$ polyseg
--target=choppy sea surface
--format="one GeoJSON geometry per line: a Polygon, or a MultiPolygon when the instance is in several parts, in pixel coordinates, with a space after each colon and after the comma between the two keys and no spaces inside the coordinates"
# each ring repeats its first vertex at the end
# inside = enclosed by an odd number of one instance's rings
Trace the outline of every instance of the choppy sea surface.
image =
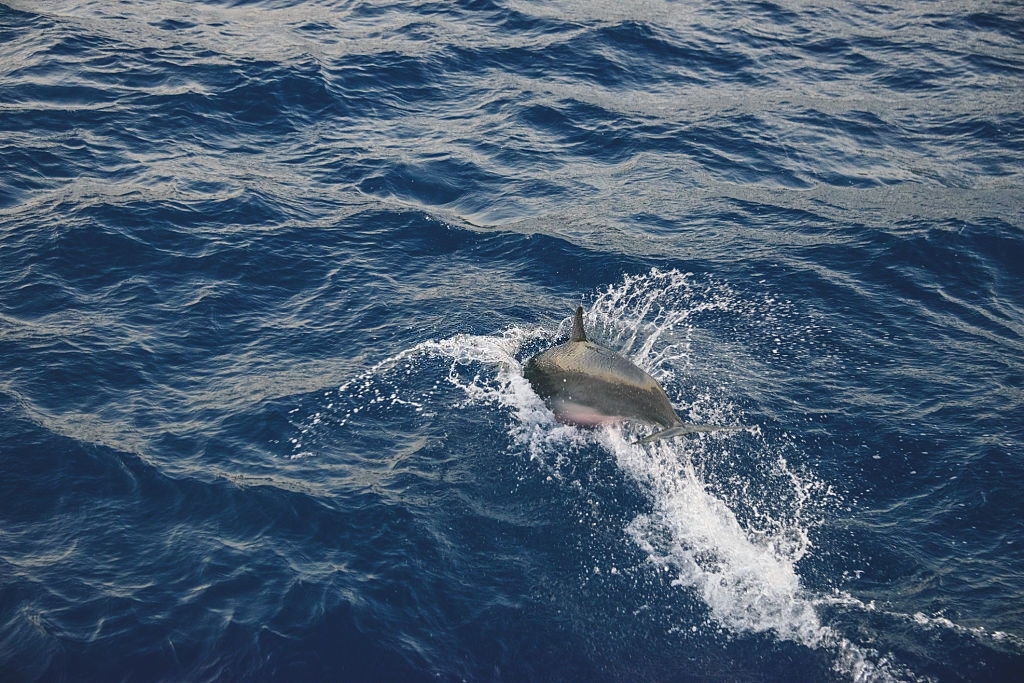
{"type": "Polygon", "coordinates": [[[0,6],[0,680],[676,681],[1009,681],[1024,673],[1024,11],[1018,1],[864,3],[595,1],[351,2],[4,1],[0,6]],[[584,304],[590,335],[657,376],[684,420],[750,427],[636,446],[640,424],[585,430],[557,423],[521,376],[525,359],[568,336],[571,309],[584,304]]]}

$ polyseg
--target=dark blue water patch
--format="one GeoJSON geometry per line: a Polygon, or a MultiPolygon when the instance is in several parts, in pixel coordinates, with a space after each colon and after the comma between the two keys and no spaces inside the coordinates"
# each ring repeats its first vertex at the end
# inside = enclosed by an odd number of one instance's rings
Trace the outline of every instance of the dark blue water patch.
{"type": "MultiPolygon", "coordinates": [[[[609,44],[618,48],[619,52],[617,61],[623,64],[630,74],[640,74],[652,63],[664,69],[659,74],[655,74],[653,82],[657,83],[660,78],[680,84],[722,79],[728,82],[754,82],[757,78],[753,71],[754,62],[747,55],[724,44],[695,41],[690,37],[645,22],[627,21],[595,32],[594,38],[601,44],[609,44]]],[[[651,82],[645,74],[643,81],[651,82]]]]}
{"type": "MultiPolygon", "coordinates": [[[[46,230],[27,230],[15,255],[25,267],[31,263],[62,279],[70,287],[87,297],[133,277],[152,277],[156,287],[179,276],[193,274],[213,279],[240,277],[259,277],[261,272],[252,269],[255,252],[246,252],[244,240],[232,245],[230,240],[203,234],[202,230],[212,219],[222,223],[257,223],[274,219],[279,214],[256,193],[243,193],[240,197],[221,201],[206,201],[185,205],[176,202],[158,203],[93,204],[66,212],[63,221],[46,230]],[[104,270],[95,269],[97,262],[107,265],[104,270]]],[[[11,300],[12,309],[17,310],[23,305],[11,300]]],[[[36,306],[35,311],[46,311],[46,306],[36,306]]],[[[272,262],[278,257],[268,255],[272,262]]]]}
{"type": "Polygon", "coordinates": [[[492,192],[502,185],[502,178],[487,173],[476,165],[444,155],[444,158],[433,160],[427,159],[415,164],[389,164],[384,174],[368,177],[359,183],[360,191],[386,199],[394,197],[405,200],[411,200],[427,206],[438,207],[455,204],[466,195],[492,192]],[[473,180],[469,183],[465,182],[467,178],[473,180]]]}
{"type": "Polygon", "coordinates": [[[1008,38],[1019,43],[1024,42],[1024,22],[1013,3],[1003,3],[1001,8],[998,4],[986,9],[990,11],[967,12],[950,17],[936,14],[932,22],[935,26],[945,29],[966,32],[992,33],[1002,38],[1008,38]]]}
{"type": "Polygon", "coordinates": [[[184,31],[195,28],[197,24],[193,22],[186,20],[170,18],[166,18],[152,22],[151,25],[162,30],[172,31],[184,31]]]}
{"type": "Polygon", "coordinates": [[[549,57],[552,61],[542,65],[555,69],[567,70],[571,66],[575,75],[582,68],[595,82],[612,87],[620,87],[637,82],[639,73],[644,72],[643,81],[649,85],[662,80],[680,84],[704,82],[710,78],[747,82],[755,78],[751,73],[752,60],[741,52],[708,43],[696,44],[662,29],[641,22],[627,21],[589,31],[581,37],[568,41],[562,50],[555,50],[549,57]],[[658,64],[661,70],[653,74],[646,71],[648,64],[658,64]],[[607,53],[610,46],[615,53],[607,53]]]}
{"type": "MultiPolygon", "coordinates": [[[[371,221],[361,221],[365,225],[388,225],[389,239],[384,245],[374,240],[377,229],[365,233],[366,247],[379,252],[375,255],[367,250],[367,258],[380,258],[393,265],[397,274],[409,280],[424,269],[433,270],[433,259],[442,256],[453,258],[447,267],[454,273],[482,262],[498,264],[499,270],[507,271],[513,278],[527,280],[545,273],[546,278],[561,284],[570,283],[582,288],[592,288],[605,281],[609,274],[643,268],[643,261],[625,254],[609,257],[608,253],[588,248],[543,234],[526,235],[504,232],[478,232],[466,230],[418,213],[403,215],[397,223],[391,215],[383,214],[371,221]]],[[[475,296],[484,297],[483,292],[468,290],[463,294],[467,300],[475,296]]]]}
{"type": "Polygon", "coordinates": [[[853,110],[845,112],[841,115],[829,114],[814,110],[807,110],[793,116],[792,120],[802,129],[819,129],[827,126],[850,137],[858,146],[866,149],[905,148],[914,149],[914,140],[905,134],[896,123],[884,120],[874,112],[853,110]]]}
{"type": "Polygon", "coordinates": [[[962,222],[958,221],[940,223],[911,219],[886,228],[861,225],[834,226],[813,212],[734,201],[740,212],[720,215],[723,221],[738,224],[748,223],[750,215],[758,216],[759,229],[779,233],[777,238],[787,243],[796,242],[783,269],[756,261],[751,264],[769,268],[774,278],[813,277],[811,270],[822,273],[817,284],[805,291],[794,290],[801,299],[833,302],[837,311],[858,306],[859,298],[872,293],[878,294],[879,314],[888,306],[919,305],[931,312],[945,312],[966,316],[974,324],[1013,341],[1015,334],[1005,326],[1012,325],[1012,307],[998,306],[997,301],[1016,302],[1022,294],[1018,285],[1022,242],[1018,229],[1001,221],[962,222]],[[969,301],[988,301],[980,310],[968,311],[962,308],[969,301]],[[897,294],[899,299],[881,295],[887,292],[897,294]]]}
{"type": "MultiPolygon", "coordinates": [[[[905,236],[879,235],[875,241],[871,266],[867,272],[870,279],[900,296],[903,303],[898,305],[922,313],[918,306],[923,306],[931,320],[921,321],[929,328],[943,326],[943,320],[961,319],[1016,346],[1021,342],[1012,322],[1013,311],[997,305],[999,300],[1016,301],[1022,295],[1018,276],[1022,243],[1015,231],[997,222],[992,224],[967,224],[933,227],[905,236]],[[980,308],[973,302],[984,302],[980,308]]],[[[943,337],[955,338],[963,334],[958,329],[938,330],[943,337]]],[[[975,333],[967,328],[959,328],[970,335],[975,333]]]]}
{"type": "Polygon", "coordinates": [[[56,184],[55,179],[65,179],[74,177],[76,170],[67,166],[65,159],[66,151],[20,144],[14,146],[0,142],[0,171],[6,179],[0,186],[0,208],[4,209],[14,207],[22,202],[36,191],[48,189],[56,184]]]}
{"type": "Polygon", "coordinates": [[[18,36],[20,30],[49,27],[51,23],[47,21],[39,14],[11,7],[3,3],[0,7],[0,17],[4,18],[0,26],[0,37],[3,45],[10,45],[10,40],[18,36]]]}
{"type": "Polygon", "coordinates": [[[336,99],[328,95],[327,86],[318,65],[313,61],[283,65],[259,61],[227,63],[205,49],[161,48],[126,49],[124,45],[106,38],[66,34],[62,30],[49,50],[52,60],[27,64],[19,73],[31,82],[19,88],[16,99],[26,104],[47,103],[45,107],[29,107],[20,121],[31,129],[69,130],[79,127],[113,134],[133,132],[138,135],[137,151],[174,141],[220,142],[231,138],[241,126],[254,126],[252,133],[272,130],[275,137],[295,132],[297,126],[315,119],[345,115],[336,99]],[[74,60],[81,82],[68,82],[69,60],[74,60]],[[136,113],[123,119],[118,104],[130,104],[136,113]]]}
{"type": "Polygon", "coordinates": [[[376,121],[390,121],[410,113],[429,109],[433,106],[440,106],[458,96],[458,90],[441,57],[429,57],[425,58],[393,52],[381,52],[372,54],[348,54],[341,62],[326,66],[328,88],[348,112],[359,118],[367,117],[376,121]]]}
{"type": "Polygon", "coordinates": [[[859,625],[840,609],[827,606],[822,608],[823,615],[841,627],[847,625],[851,628],[870,628],[874,632],[887,634],[885,638],[874,643],[875,647],[899,650],[901,657],[916,674],[930,676],[939,680],[960,681],[999,681],[1013,679],[1019,666],[1019,656],[1014,655],[1011,648],[1007,648],[997,642],[982,642],[965,633],[956,633],[936,625],[923,627],[902,615],[883,610],[867,610],[859,625]],[[949,659],[936,659],[927,654],[938,650],[948,655],[949,659]],[[960,662],[951,666],[950,661],[960,662]]]}
{"type": "Polygon", "coordinates": [[[607,163],[618,163],[631,158],[639,147],[635,131],[629,126],[620,125],[614,127],[608,124],[613,114],[601,108],[578,101],[563,101],[555,105],[535,104],[525,108],[519,113],[520,120],[529,128],[548,133],[569,154],[587,158],[598,158],[607,163]]]}
{"type": "Polygon", "coordinates": [[[1004,177],[1018,174],[1021,166],[1021,152],[1024,147],[1013,131],[1024,122],[1024,115],[1016,113],[1007,113],[991,117],[974,115],[942,118],[942,120],[925,120],[919,128],[919,134],[927,138],[929,144],[948,147],[962,157],[965,165],[973,167],[984,176],[1004,177]]]}
{"type": "Polygon", "coordinates": [[[966,142],[987,143],[998,149],[1020,150],[1021,141],[1012,134],[1013,127],[1019,125],[1024,115],[1019,113],[1002,113],[993,118],[975,115],[969,116],[965,115],[936,122],[925,129],[926,133],[954,144],[962,144],[966,142]]]}
{"type": "MultiPolygon", "coordinates": [[[[142,164],[124,157],[117,145],[99,141],[85,134],[82,129],[68,126],[63,122],[49,134],[30,136],[12,130],[11,140],[20,140],[17,149],[6,143],[0,143],[0,148],[9,151],[0,162],[0,167],[7,172],[0,184],[0,196],[8,208],[31,203],[50,192],[57,194],[71,182],[92,178],[105,173],[111,185],[124,181],[142,169],[142,164]]],[[[31,119],[36,115],[35,110],[25,110],[25,117],[31,119]]]]}
{"type": "MultiPolygon", "coordinates": [[[[752,61],[742,51],[731,50],[721,43],[699,42],[688,36],[677,35],[665,28],[634,21],[584,27],[531,17],[524,18],[522,14],[501,10],[496,21],[506,28],[512,46],[481,49],[452,45],[437,57],[447,65],[445,72],[487,75],[497,72],[515,74],[542,80],[585,80],[611,89],[623,89],[635,86],[642,81],[648,88],[653,83],[696,84],[719,78],[747,82],[754,80],[752,61]],[[546,39],[540,46],[524,44],[537,38],[544,35],[546,39]],[[565,40],[551,41],[550,36],[565,33],[565,40]],[[647,67],[652,64],[659,66],[653,71],[647,67]]],[[[406,34],[415,29],[414,25],[402,27],[406,34]]]]}
{"type": "Polygon", "coordinates": [[[736,8],[748,17],[762,17],[774,24],[799,27],[802,22],[802,14],[777,3],[766,0],[756,0],[737,5],[736,8]]]}
{"type": "MultiPolygon", "coordinates": [[[[890,258],[894,267],[915,269],[914,275],[930,285],[948,286],[955,292],[997,293],[1011,301],[1019,301],[1024,291],[1019,285],[1019,276],[1024,274],[1024,235],[1015,227],[999,220],[976,222],[947,221],[921,229],[918,223],[905,224],[912,232],[892,245],[890,258]]],[[[922,297],[931,309],[942,308],[939,304],[922,297]]],[[[895,230],[899,231],[905,225],[898,225],[895,230]]]]}
{"type": "Polygon", "coordinates": [[[344,117],[346,113],[338,99],[330,94],[320,67],[313,59],[284,65],[258,61],[223,63],[219,66],[204,64],[205,60],[216,63],[215,55],[203,56],[174,49],[152,59],[140,61],[148,68],[162,60],[169,61],[167,68],[154,72],[162,79],[169,73],[181,73],[175,80],[147,84],[140,71],[123,85],[133,91],[134,106],[143,111],[161,112],[159,117],[140,119],[133,128],[139,131],[142,138],[150,141],[187,140],[231,148],[236,144],[239,127],[249,128],[253,137],[279,140],[286,136],[294,136],[300,128],[315,120],[344,117]]]}
{"type": "Polygon", "coordinates": [[[12,645],[19,654],[18,675],[49,677],[89,662],[87,679],[109,676],[145,680],[157,672],[175,671],[186,677],[217,677],[219,671],[250,671],[267,678],[278,666],[298,666],[290,644],[302,639],[339,638],[342,642],[305,666],[347,669],[360,681],[391,672],[418,673],[398,654],[365,635],[343,598],[350,593],[341,584],[332,588],[289,576],[287,558],[293,546],[332,548],[373,543],[370,537],[344,542],[352,521],[324,526],[323,506],[317,501],[264,487],[242,488],[219,481],[200,482],[161,476],[135,456],[80,444],[27,426],[17,434],[5,434],[4,458],[7,465],[3,486],[10,502],[1,507],[8,532],[3,559],[21,569],[5,578],[4,594],[14,620],[7,624],[3,660],[13,666],[12,645]],[[67,552],[45,565],[36,564],[35,555],[59,546],[67,552]],[[367,656],[356,663],[345,661],[357,644],[365,647],[367,656]],[[231,607],[245,595],[249,608],[231,607]],[[32,619],[38,613],[46,615],[39,624],[32,619]]]}
{"type": "MultiPolygon", "coordinates": [[[[472,9],[470,20],[475,24],[500,28],[499,34],[513,36],[522,39],[566,33],[578,28],[580,24],[570,21],[564,17],[546,16],[527,13],[500,3],[485,1],[468,3],[468,7],[472,9]]],[[[440,3],[443,12],[454,5],[462,7],[462,3],[440,3]]]]}
{"type": "MultiPolygon", "coordinates": [[[[571,100],[539,102],[518,109],[515,113],[518,121],[531,130],[544,132],[562,152],[588,160],[598,160],[602,163],[623,163],[644,150],[655,149],[664,154],[677,154],[694,159],[727,182],[763,182],[795,188],[809,188],[809,183],[797,170],[778,164],[778,158],[790,154],[778,135],[763,132],[771,124],[762,117],[747,113],[732,113],[722,116],[675,123],[638,116],[631,117],[588,103],[571,100]]],[[[851,176],[845,176],[834,184],[848,186],[851,176]]],[[[814,117],[815,125],[819,125],[822,119],[814,117]]]]}
{"type": "MultiPolygon", "coordinates": [[[[1024,77],[1024,60],[1017,60],[1005,57],[973,53],[966,56],[966,63],[970,68],[970,72],[989,77],[997,75],[1003,77],[1019,80],[1024,77]]],[[[978,89],[986,87],[979,84],[978,89]]]]}
{"type": "MultiPolygon", "coordinates": [[[[959,71],[952,67],[941,69],[933,63],[929,68],[911,68],[904,66],[879,75],[877,79],[879,84],[895,92],[918,94],[932,92],[943,92],[949,79],[961,75],[959,71]]],[[[892,51],[897,52],[898,48],[892,51]]]]}
{"type": "MultiPolygon", "coordinates": [[[[843,498],[851,507],[822,526],[816,544],[827,552],[808,560],[810,569],[825,561],[826,566],[807,575],[829,577],[860,575],[849,584],[855,594],[868,598],[884,594],[895,612],[906,612],[909,604],[928,604],[927,613],[942,613],[955,621],[969,619],[970,610],[960,611],[956,605],[980,606],[986,599],[997,612],[998,586],[1010,577],[996,567],[1021,553],[1019,543],[1021,504],[1012,500],[1016,477],[1007,446],[988,443],[987,428],[955,428],[943,421],[907,415],[902,398],[925,394],[940,395],[945,402],[959,399],[946,389],[933,386],[914,387],[913,373],[896,372],[906,385],[874,397],[881,410],[873,410],[871,404],[830,417],[827,441],[818,444],[817,472],[832,482],[845,482],[843,498]]],[[[1002,611],[1000,628],[1015,630],[1020,622],[1020,610],[1002,611]]]]}
{"type": "MultiPolygon", "coordinates": [[[[882,64],[876,59],[868,56],[868,50],[862,50],[860,46],[865,39],[859,36],[856,40],[850,38],[834,36],[825,38],[818,38],[801,46],[803,51],[812,57],[815,63],[836,65],[842,67],[831,77],[836,78],[852,75],[869,75],[878,73],[882,68],[882,64]]],[[[885,41],[884,46],[891,45],[885,41]]],[[[827,75],[823,73],[818,76],[827,75]]]]}
{"type": "Polygon", "coordinates": [[[2,119],[5,130],[49,132],[66,132],[77,128],[92,129],[115,120],[117,116],[115,104],[119,94],[98,86],[60,82],[65,67],[48,65],[41,79],[20,84],[16,94],[12,94],[8,101],[20,104],[22,109],[21,116],[2,119]],[[51,77],[56,83],[50,83],[51,77]]]}
{"type": "Polygon", "coordinates": [[[846,632],[867,626],[878,634],[874,647],[900,652],[917,674],[926,671],[942,680],[964,680],[964,665],[984,680],[999,680],[1015,667],[1014,648],[982,631],[952,630],[935,623],[922,627],[924,615],[938,614],[967,626],[972,611],[985,605],[1000,614],[998,627],[993,621],[985,627],[1013,631],[1021,621],[1021,610],[997,606],[999,585],[1010,577],[998,567],[1020,554],[1012,538],[1020,531],[992,517],[993,510],[976,517],[966,502],[974,488],[957,477],[964,472],[947,468],[950,452],[927,438],[910,444],[890,425],[884,438],[863,433],[866,444],[839,445],[834,454],[863,452],[864,470],[844,476],[829,475],[834,480],[861,483],[844,496],[849,508],[814,531],[815,553],[801,562],[801,575],[812,585],[823,580],[822,590],[839,585],[868,604],[861,623],[847,621],[851,615],[826,604],[818,609],[825,620],[846,632]],[[932,657],[937,640],[943,641],[943,652],[958,652],[947,659],[932,657]],[[990,530],[988,539],[975,538],[975,530],[984,527],[990,530]],[[956,606],[971,603],[974,607],[962,611],[956,606]],[[879,449],[880,461],[868,455],[879,449]],[[915,613],[912,604],[924,608],[915,613]]]}
{"type": "MultiPolygon", "coordinates": [[[[745,112],[728,112],[712,117],[701,117],[691,121],[668,124],[664,122],[640,125],[636,134],[638,148],[654,147],[665,153],[674,153],[696,160],[708,171],[721,181],[735,183],[758,183],[800,189],[811,187],[807,177],[798,168],[792,168],[792,160],[784,140],[772,130],[773,124],[764,116],[745,112]],[[788,158],[785,164],[778,163],[781,157],[788,158]]],[[[806,163],[811,160],[796,158],[806,163]]]]}
{"type": "MultiPolygon", "coordinates": [[[[896,185],[906,181],[902,176],[887,177],[892,170],[885,168],[884,159],[895,150],[924,152],[922,141],[903,119],[883,119],[877,113],[853,110],[838,114],[809,109],[794,111],[785,118],[796,125],[783,136],[789,144],[804,142],[820,144],[827,140],[830,148],[827,161],[819,157],[786,154],[802,168],[801,178],[808,187],[826,185],[841,187],[867,188],[882,185],[896,185]]],[[[778,156],[778,150],[768,149],[769,157],[778,156]]]]}
{"type": "Polygon", "coordinates": [[[101,129],[119,116],[117,104],[126,93],[126,85],[122,80],[122,72],[128,67],[127,74],[132,74],[132,65],[136,66],[134,79],[144,86],[146,74],[152,79],[163,79],[161,72],[133,59],[132,52],[123,50],[122,46],[106,38],[70,33],[57,24],[47,30],[48,45],[45,53],[21,56],[14,71],[19,76],[19,87],[8,101],[21,103],[23,110],[20,116],[12,118],[10,123],[22,130],[63,132],[79,127],[85,130],[101,129]]]}
{"type": "MultiPolygon", "coordinates": [[[[792,51],[806,57],[795,63],[794,75],[811,84],[839,80],[862,79],[895,92],[915,95],[944,92],[951,82],[962,80],[967,88],[979,87],[979,83],[968,76],[973,75],[984,77],[999,71],[974,68],[976,56],[984,59],[982,51],[978,51],[974,29],[940,23],[926,19],[922,22],[934,29],[923,34],[909,32],[897,24],[891,25],[884,35],[861,33],[844,36],[830,35],[824,37],[818,32],[792,38],[789,44],[780,49],[784,53],[792,51]]],[[[871,12],[867,7],[859,10],[871,12]]],[[[914,25],[922,25],[919,19],[914,25]]]]}

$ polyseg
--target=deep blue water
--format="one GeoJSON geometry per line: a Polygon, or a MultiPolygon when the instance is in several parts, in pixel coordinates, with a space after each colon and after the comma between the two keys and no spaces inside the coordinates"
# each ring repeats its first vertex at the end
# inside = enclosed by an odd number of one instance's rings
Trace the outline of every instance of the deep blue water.
{"type": "Polygon", "coordinates": [[[1019,2],[859,4],[620,2],[27,2],[3,0],[0,24],[0,680],[684,681],[1019,680],[1024,673],[1024,97],[1024,15],[1019,2]],[[586,431],[557,424],[520,375],[528,356],[566,337],[571,308],[584,304],[592,337],[630,357],[660,379],[684,419],[751,428],[632,447],[647,428],[631,425],[586,431]]]}

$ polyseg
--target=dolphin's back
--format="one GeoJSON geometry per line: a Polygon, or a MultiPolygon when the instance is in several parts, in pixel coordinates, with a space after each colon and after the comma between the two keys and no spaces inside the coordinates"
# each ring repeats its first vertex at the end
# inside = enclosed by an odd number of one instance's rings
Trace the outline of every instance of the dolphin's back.
{"type": "Polygon", "coordinates": [[[581,421],[595,423],[617,419],[633,420],[666,428],[681,423],[664,392],[653,377],[625,358],[602,346],[588,341],[571,341],[536,355],[528,361],[523,373],[540,397],[546,400],[559,418],[571,422],[579,422],[573,415],[584,414],[590,416],[581,421]]]}
{"type": "Polygon", "coordinates": [[[664,392],[654,378],[624,357],[604,347],[589,341],[585,333],[582,306],[575,311],[572,333],[568,342],[537,354],[528,360],[524,368],[524,375],[538,394],[561,421],[579,425],[595,425],[630,420],[657,426],[661,429],[635,443],[642,444],[692,433],[747,429],[741,425],[731,427],[682,423],[664,392]]]}

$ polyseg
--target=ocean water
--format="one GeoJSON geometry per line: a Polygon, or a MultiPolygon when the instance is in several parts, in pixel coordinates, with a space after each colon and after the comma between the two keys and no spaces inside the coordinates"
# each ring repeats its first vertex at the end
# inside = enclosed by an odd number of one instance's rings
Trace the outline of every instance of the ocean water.
{"type": "Polygon", "coordinates": [[[595,1],[334,2],[2,1],[0,17],[0,680],[676,681],[1010,681],[1024,677],[1024,104],[1024,12],[1018,1],[868,3],[595,1]],[[588,431],[558,424],[520,375],[529,355],[567,338],[571,309],[582,303],[591,335],[656,375],[685,420],[749,427],[634,447],[649,428],[627,424],[588,431]]]}

